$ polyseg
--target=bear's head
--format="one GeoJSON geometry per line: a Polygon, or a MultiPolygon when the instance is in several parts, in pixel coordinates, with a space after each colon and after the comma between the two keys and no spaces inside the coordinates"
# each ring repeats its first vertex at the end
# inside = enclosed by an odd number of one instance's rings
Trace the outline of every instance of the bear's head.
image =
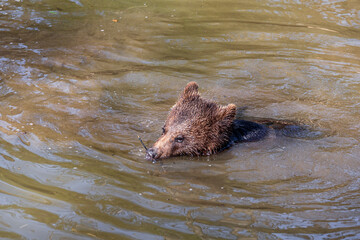
{"type": "Polygon", "coordinates": [[[202,155],[209,155],[216,152],[228,144],[232,130],[232,126],[236,113],[236,107],[233,103],[226,106],[221,106],[211,101],[201,98],[198,89],[198,85],[194,82],[189,82],[186,86],[175,105],[171,108],[166,121],[162,129],[162,135],[156,142],[153,147],[148,149],[146,155],[146,159],[152,160],[174,156],[185,155],[197,156],[202,155]]]}

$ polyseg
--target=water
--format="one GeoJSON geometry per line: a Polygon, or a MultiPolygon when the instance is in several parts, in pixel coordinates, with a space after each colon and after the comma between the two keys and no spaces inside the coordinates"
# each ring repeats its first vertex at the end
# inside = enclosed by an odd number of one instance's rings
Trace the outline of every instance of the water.
{"type": "Polygon", "coordinates": [[[17,0],[0,2],[0,237],[6,239],[360,239],[360,149],[359,145],[360,121],[360,6],[357,0],[340,1],[154,1],[17,0]],[[180,157],[153,164],[144,160],[144,151],[137,138],[139,134],[150,147],[159,136],[168,111],[188,81],[197,81],[203,96],[223,104],[235,103],[245,117],[273,118],[301,122],[324,134],[317,138],[283,138],[248,144],[239,144],[220,154],[200,158],[180,157]]]}

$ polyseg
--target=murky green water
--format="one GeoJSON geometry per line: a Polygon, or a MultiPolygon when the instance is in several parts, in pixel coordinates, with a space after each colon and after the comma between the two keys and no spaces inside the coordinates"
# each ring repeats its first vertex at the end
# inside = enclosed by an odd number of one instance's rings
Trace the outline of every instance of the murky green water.
{"type": "Polygon", "coordinates": [[[357,0],[321,1],[168,1],[22,0],[0,2],[0,237],[7,239],[360,239],[360,5],[357,0]],[[317,139],[278,139],[236,146],[218,155],[193,159],[188,157],[174,158],[154,164],[144,160],[144,151],[136,138],[139,134],[148,146],[158,138],[169,108],[175,103],[178,94],[188,81],[198,81],[202,95],[223,104],[234,103],[240,108],[245,106],[244,116],[292,120],[308,124],[326,134],[317,139]]]}

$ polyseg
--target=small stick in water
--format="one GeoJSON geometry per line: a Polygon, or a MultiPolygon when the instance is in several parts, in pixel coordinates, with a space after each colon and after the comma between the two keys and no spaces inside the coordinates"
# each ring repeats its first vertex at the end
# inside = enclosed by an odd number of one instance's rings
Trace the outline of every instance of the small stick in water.
{"type": "MultiPolygon", "coordinates": [[[[145,145],[139,135],[138,138],[142,145],[145,149],[147,152],[148,150],[148,149],[145,145]]],[[[152,163],[156,163],[156,160],[153,158],[151,158],[152,163]]]]}
{"type": "Polygon", "coordinates": [[[142,145],[145,149],[147,152],[148,149],[147,148],[140,137],[139,135],[138,138],[142,145]]]}

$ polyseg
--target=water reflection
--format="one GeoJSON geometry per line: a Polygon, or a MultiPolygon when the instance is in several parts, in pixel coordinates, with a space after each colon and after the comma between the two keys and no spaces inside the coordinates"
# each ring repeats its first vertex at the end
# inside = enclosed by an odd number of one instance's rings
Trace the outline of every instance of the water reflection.
{"type": "Polygon", "coordinates": [[[0,1],[0,203],[0,235],[6,238],[133,239],[182,239],[217,238],[222,239],[359,238],[359,134],[360,51],[358,5],[355,1],[320,2],[306,1],[222,1],[168,2],[160,1],[16,1],[0,1]],[[187,82],[193,80],[199,83],[202,94],[223,104],[234,103],[239,107],[246,107],[243,116],[295,120],[327,132],[323,137],[315,139],[296,139],[282,138],[271,141],[238,145],[218,155],[193,159],[186,157],[170,159],[157,164],[144,161],[144,151],[137,140],[139,134],[148,146],[157,138],[168,111],[187,82]]]}

